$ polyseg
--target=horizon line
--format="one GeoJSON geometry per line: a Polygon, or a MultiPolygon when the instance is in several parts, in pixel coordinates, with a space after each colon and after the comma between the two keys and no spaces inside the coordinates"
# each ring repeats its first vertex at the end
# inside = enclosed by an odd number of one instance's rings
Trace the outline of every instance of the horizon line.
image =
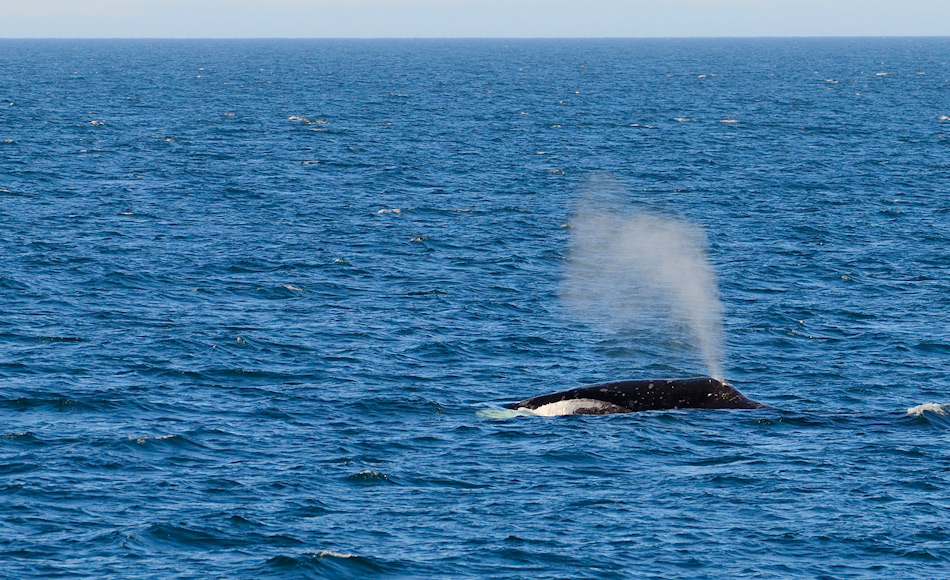
{"type": "Polygon", "coordinates": [[[300,36],[130,36],[103,36],[99,37],[69,36],[54,36],[8,37],[0,36],[0,41],[15,40],[661,40],[668,39],[687,40],[692,39],[701,40],[724,39],[925,39],[950,39],[950,35],[906,34],[885,35],[871,34],[841,35],[727,35],[705,36],[666,35],[662,36],[484,36],[343,36],[339,37],[323,36],[306,37],[300,36]]]}

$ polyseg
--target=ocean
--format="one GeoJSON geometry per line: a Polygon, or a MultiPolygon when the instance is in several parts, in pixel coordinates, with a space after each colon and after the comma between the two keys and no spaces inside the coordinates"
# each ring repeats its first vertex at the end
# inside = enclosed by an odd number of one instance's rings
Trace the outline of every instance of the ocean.
{"type": "Polygon", "coordinates": [[[0,577],[127,579],[394,578],[485,579],[942,578],[950,566],[950,38],[838,39],[470,40],[2,40],[0,51],[0,577]],[[504,410],[505,403],[603,380],[720,375],[767,410],[675,409],[626,414],[541,417],[504,410]],[[598,243],[582,245],[578,218],[594,199],[605,222],[598,243]],[[643,238],[644,223],[676,224],[667,237],[643,238]],[[696,305],[705,332],[682,310],[696,305]]]}

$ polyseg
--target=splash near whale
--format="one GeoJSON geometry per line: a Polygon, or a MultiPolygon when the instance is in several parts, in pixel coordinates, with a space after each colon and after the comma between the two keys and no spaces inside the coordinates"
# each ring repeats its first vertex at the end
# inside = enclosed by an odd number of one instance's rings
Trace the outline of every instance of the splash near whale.
{"type": "Polygon", "coordinates": [[[644,380],[616,381],[591,385],[531,398],[507,405],[509,409],[545,416],[555,416],[577,414],[589,414],[596,415],[656,410],[697,408],[708,409],[759,409],[767,406],[744,396],[728,382],[708,377],[684,379],[644,380]]]}

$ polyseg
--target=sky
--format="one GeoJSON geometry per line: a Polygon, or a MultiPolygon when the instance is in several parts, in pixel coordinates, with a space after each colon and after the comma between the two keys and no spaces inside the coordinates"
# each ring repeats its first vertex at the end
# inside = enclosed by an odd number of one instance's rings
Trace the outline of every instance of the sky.
{"type": "Polygon", "coordinates": [[[896,36],[950,36],[950,0],[0,0],[0,38],[353,38],[550,37],[896,36]]]}

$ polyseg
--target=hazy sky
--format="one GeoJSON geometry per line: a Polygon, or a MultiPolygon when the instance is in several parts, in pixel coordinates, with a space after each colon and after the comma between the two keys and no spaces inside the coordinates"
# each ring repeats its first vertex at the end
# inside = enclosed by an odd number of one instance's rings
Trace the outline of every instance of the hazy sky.
{"type": "Polygon", "coordinates": [[[0,0],[0,37],[360,37],[625,37],[708,36],[863,36],[950,35],[950,0],[0,0]]]}

